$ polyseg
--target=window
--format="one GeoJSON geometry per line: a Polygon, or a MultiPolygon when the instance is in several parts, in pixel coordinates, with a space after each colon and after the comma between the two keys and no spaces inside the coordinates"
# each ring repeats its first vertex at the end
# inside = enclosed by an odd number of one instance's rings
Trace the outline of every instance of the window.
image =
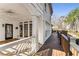
{"type": "Polygon", "coordinates": [[[24,37],[28,37],[28,22],[27,22],[25,23],[24,24],[24,37]]]}
{"type": "Polygon", "coordinates": [[[30,36],[32,36],[32,22],[31,20],[29,26],[30,24],[30,36]]]}
{"type": "Polygon", "coordinates": [[[46,10],[46,2],[45,4],[45,12],[46,10]]]}
{"type": "Polygon", "coordinates": [[[21,21],[19,26],[20,28],[20,37],[23,37],[23,24],[22,26],[23,23],[21,21]]]}
{"type": "Polygon", "coordinates": [[[20,37],[25,37],[32,36],[32,21],[27,21],[25,22],[20,22],[20,26],[19,24],[20,28],[20,37]]]}

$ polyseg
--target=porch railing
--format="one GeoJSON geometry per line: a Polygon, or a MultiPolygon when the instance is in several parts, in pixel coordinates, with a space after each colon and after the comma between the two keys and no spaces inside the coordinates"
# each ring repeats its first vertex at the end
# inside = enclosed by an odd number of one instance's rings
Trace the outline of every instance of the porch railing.
{"type": "Polygon", "coordinates": [[[4,56],[4,55],[8,56],[12,56],[13,55],[18,56],[23,55],[23,54],[27,56],[28,54],[29,56],[32,52],[32,46],[31,48],[32,40],[31,41],[32,37],[27,37],[29,38],[25,38],[11,42],[1,45],[0,46],[0,55],[4,56]]]}
{"type": "Polygon", "coordinates": [[[70,47],[70,43],[69,45],[70,42],[67,36],[63,34],[61,34],[61,45],[63,49],[67,56],[69,55],[70,49],[69,51],[70,47]]]}

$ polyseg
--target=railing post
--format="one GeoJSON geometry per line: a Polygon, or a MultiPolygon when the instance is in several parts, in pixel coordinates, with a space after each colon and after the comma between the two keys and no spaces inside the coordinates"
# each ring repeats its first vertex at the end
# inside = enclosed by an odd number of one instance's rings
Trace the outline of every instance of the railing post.
{"type": "Polygon", "coordinates": [[[35,52],[38,50],[38,43],[36,42],[38,42],[36,38],[37,37],[33,37],[32,40],[32,51],[35,52]]]}

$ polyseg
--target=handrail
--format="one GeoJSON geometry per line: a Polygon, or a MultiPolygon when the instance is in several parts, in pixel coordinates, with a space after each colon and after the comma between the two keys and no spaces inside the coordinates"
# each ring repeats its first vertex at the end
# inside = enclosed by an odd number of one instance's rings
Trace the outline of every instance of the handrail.
{"type": "Polygon", "coordinates": [[[61,44],[63,49],[67,56],[68,54],[69,56],[70,51],[69,53],[70,49],[70,43],[68,37],[63,34],[61,34],[61,44]]]}
{"type": "Polygon", "coordinates": [[[63,34],[60,34],[65,38],[63,39],[69,40],[68,37],[63,34]]]}

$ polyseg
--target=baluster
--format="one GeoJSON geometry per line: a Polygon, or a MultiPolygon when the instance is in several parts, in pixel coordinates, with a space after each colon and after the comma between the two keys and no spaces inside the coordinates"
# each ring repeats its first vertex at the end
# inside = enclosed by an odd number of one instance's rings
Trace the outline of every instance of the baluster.
{"type": "Polygon", "coordinates": [[[21,44],[18,43],[17,45],[17,49],[16,54],[19,55],[20,47],[21,44]]]}
{"type": "Polygon", "coordinates": [[[23,42],[20,43],[19,52],[22,52],[23,42]]]}
{"type": "MultiPolygon", "coordinates": [[[[31,45],[32,42],[31,41],[33,40],[29,39],[21,39],[23,40],[18,40],[9,44],[5,45],[1,47],[0,48],[7,47],[5,48],[4,49],[4,50],[5,50],[9,48],[14,49],[16,51],[9,53],[10,56],[10,54],[14,55],[18,55],[22,52],[24,52],[28,50],[29,52],[27,53],[31,52],[30,49],[32,48],[31,45]],[[10,46],[10,44],[11,44],[11,45],[10,46]]],[[[3,49],[1,49],[0,50],[1,51],[3,51],[3,49]]],[[[6,50],[8,51],[10,50],[6,50]]]]}

